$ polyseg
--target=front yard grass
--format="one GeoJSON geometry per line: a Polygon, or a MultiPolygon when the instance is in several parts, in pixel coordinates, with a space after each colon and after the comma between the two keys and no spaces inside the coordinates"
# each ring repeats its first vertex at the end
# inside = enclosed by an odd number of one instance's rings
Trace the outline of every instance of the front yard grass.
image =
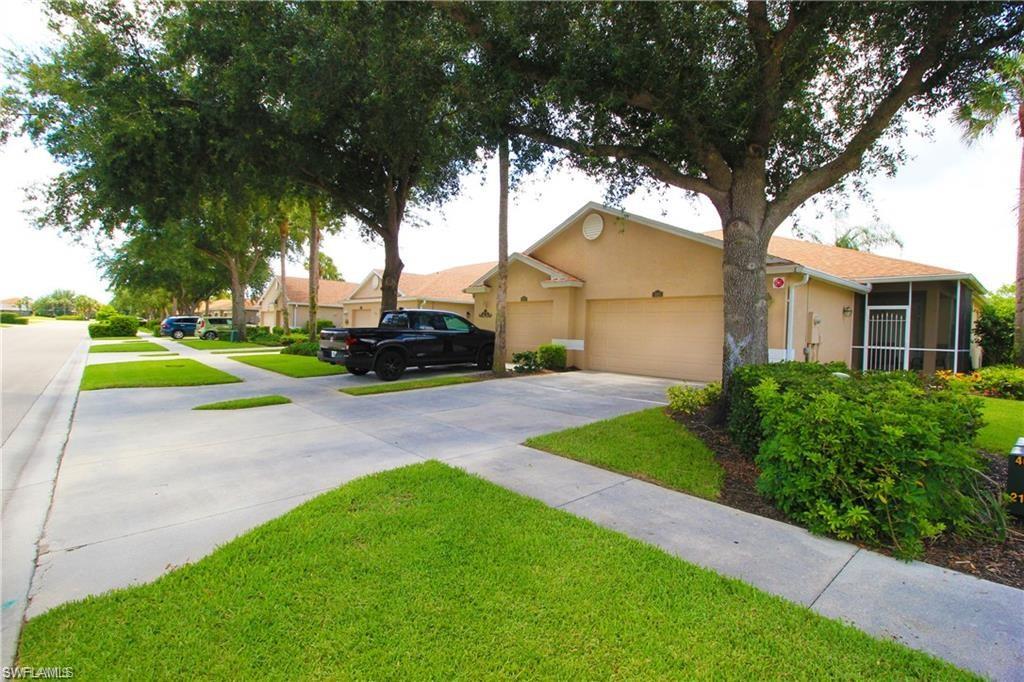
{"type": "Polygon", "coordinates": [[[681,491],[711,499],[718,497],[725,473],[716,461],[713,452],[699,439],[665,413],[664,408],[653,408],[638,412],[528,439],[525,445],[574,459],[681,491]]]}
{"type": "Polygon", "coordinates": [[[436,387],[481,381],[484,377],[478,376],[444,376],[432,378],[382,383],[339,389],[343,393],[354,396],[361,396],[436,387]]]}
{"type": "Polygon", "coordinates": [[[295,378],[304,378],[334,375],[346,373],[346,369],[342,366],[328,364],[310,356],[287,355],[279,354],[263,354],[228,356],[233,360],[286,375],[295,378]]]}
{"type": "Polygon", "coordinates": [[[161,345],[148,341],[138,341],[134,342],[99,344],[92,344],[89,350],[90,353],[129,352],[137,353],[142,352],[166,352],[166,349],[161,345]]]}
{"type": "Polygon", "coordinates": [[[357,480],[316,498],[238,538],[197,562],[173,571],[154,582],[60,606],[28,621],[23,631],[18,666],[70,666],[81,679],[109,676],[185,679],[199,670],[211,678],[432,679],[464,678],[629,679],[733,677],[812,679],[971,679],[962,670],[897,643],[878,640],[844,624],[680,560],[660,550],[436,462],[428,462],[357,480]]]}
{"type": "Polygon", "coordinates": [[[247,342],[240,342],[217,339],[208,340],[198,339],[190,339],[177,342],[183,345],[194,349],[201,350],[236,349],[253,348],[261,348],[259,344],[247,342]]]}
{"type": "Polygon", "coordinates": [[[239,378],[191,359],[157,360],[146,360],[89,365],[85,368],[80,386],[80,390],[91,390],[111,388],[153,387],[188,386],[241,382],[239,378]]]}
{"type": "Polygon", "coordinates": [[[212,350],[210,354],[230,354],[271,353],[280,353],[283,347],[279,346],[273,347],[261,347],[249,348],[235,348],[224,350],[212,350]]]}
{"type": "Polygon", "coordinates": [[[268,395],[266,396],[261,396],[229,400],[204,404],[191,408],[194,410],[230,410],[243,409],[274,405],[287,404],[292,402],[289,398],[279,395],[268,395]]]}
{"type": "Polygon", "coordinates": [[[983,415],[986,425],[980,430],[976,442],[979,448],[988,452],[1008,454],[1019,437],[1024,436],[1024,401],[984,397],[983,415]]]}

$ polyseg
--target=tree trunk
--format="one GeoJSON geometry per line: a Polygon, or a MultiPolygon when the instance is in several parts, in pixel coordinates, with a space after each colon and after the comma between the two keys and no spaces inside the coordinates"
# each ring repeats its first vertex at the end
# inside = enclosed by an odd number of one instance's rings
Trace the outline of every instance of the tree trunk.
{"type": "Polygon", "coordinates": [[[737,173],[725,212],[720,210],[723,227],[723,243],[724,335],[722,377],[723,388],[727,388],[734,370],[742,365],[766,363],[768,358],[767,321],[768,297],[766,286],[767,243],[776,226],[765,224],[766,205],[763,173],[757,172],[737,173]]]}
{"type": "MultiPolygon", "coordinates": [[[[1024,367],[1024,145],[1022,145],[1022,155],[1018,191],[1017,230],[1017,248],[1015,302],[1014,331],[1014,351],[1013,355],[1015,364],[1024,367]]],[[[1024,139],[1024,102],[1018,108],[1019,135],[1024,139]]]]}
{"type": "Polygon", "coordinates": [[[499,145],[499,200],[498,223],[498,264],[495,321],[495,338],[493,362],[493,371],[498,376],[506,375],[507,337],[507,320],[506,316],[507,302],[508,254],[508,234],[509,150],[508,138],[504,138],[499,145]]]}
{"type": "Polygon", "coordinates": [[[310,211],[310,235],[309,240],[310,244],[309,265],[309,311],[308,328],[309,336],[312,341],[317,341],[316,323],[318,312],[318,291],[320,275],[319,268],[320,231],[318,209],[315,200],[311,200],[309,205],[310,211]]]}
{"type": "Polygon", "coordinates": [[[236,340],[245,342],[246,336],[245,311],[245,287],[240,274],[240,268],[237,260],[233,257],[228,257],[227,264],[231,281],[232,315],[232,326],[236,332],[236,340]]]}
{"type": "Polygon", "coordinates": [[[290,324],[288,312],[288,304],[286,288],[286,271],[287,247],[289,232],[289,224],[287,219],[284,219],[279,227],[281,241],[280,248],[280,282],[279,303],[282,313],[282,327],[286,329],[290,329],[290,324]]]}
{"type": "Polygon", "coordinates": [[[387,232],[383,237],[385,252],[385,266],[382,278],[381,293],[381,312],[398,309],[398,284],[404,265],[399,255],[398,234],[398,228],[396,224],[393,228],[389,228],[387,232]]]}

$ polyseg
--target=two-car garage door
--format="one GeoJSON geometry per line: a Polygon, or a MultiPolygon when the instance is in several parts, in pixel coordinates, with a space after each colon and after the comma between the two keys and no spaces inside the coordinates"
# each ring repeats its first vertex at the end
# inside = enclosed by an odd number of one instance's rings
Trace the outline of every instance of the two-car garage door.
{"type": "Polygon", "coordinates": [[[719,380],[721,376],[723,333],[723,319],[722,296],[607,300],[593,300],[588,303],[585,345],[589,369],[704,381],[719,380]]]}

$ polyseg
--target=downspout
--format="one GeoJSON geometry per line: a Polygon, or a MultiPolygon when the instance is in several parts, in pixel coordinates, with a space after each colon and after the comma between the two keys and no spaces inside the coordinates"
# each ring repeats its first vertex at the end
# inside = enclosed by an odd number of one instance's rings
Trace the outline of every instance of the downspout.
{"type": "Polygon", "coordinates": [[[806,285],[809,281],[809,274],[805,273],[802,281],[790,285],[787,292],[786,332],[786,341],[785,345],[786,355],[786,361],[790,361],[795,360],[795,349],[793,348],[794,330],[795,288],[806,285]]]}

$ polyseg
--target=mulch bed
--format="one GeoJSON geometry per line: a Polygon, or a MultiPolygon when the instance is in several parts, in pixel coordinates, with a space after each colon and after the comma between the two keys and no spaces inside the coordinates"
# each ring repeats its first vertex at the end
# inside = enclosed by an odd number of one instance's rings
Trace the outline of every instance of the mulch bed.
{"type": "MultiPolygon", "coordinates": [[[[918,560],[1014,587],[1024,589],[1024,519],[1009,515],[1010,522],[1005,542],[996,544],[958,537],[950,533],[944,534],[927,543],[925,553],[918,560]]],[[[674,418],[703,440],[714,453],[725,474],[721,494],[717,502],[740,510],[800,526],[757,492],[756,481],[760,473],[752,457],[740,450],[731,440],[723,426],[714,423],[706,412],[690,416],[676,415],[674,418]]],[[[994,490],[1003,490],[1006,479],[1008,463],[1006,454],[983,453],[988,465],[989,486],[994,490]]],[[[885,548],[869,547],[873,551],[891,555],[885,548]]]]}

